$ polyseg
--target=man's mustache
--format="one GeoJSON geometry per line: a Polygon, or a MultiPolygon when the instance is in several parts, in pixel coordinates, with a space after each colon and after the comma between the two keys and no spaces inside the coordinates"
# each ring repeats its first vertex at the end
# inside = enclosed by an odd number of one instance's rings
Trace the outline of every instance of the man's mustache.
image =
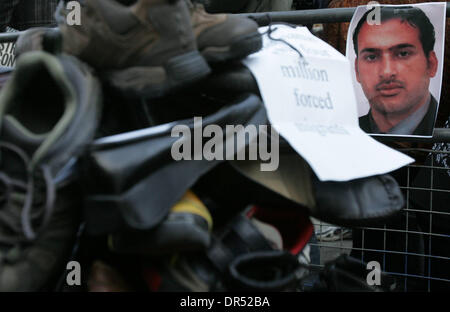
{"type": "Polygon", "coordinates": [[[391,89],[398,88],[404,88],[404,84],[402,81],[390,79],[391,80],[384,80],[377,84],[375,88],[377,90],[391,89]]]}

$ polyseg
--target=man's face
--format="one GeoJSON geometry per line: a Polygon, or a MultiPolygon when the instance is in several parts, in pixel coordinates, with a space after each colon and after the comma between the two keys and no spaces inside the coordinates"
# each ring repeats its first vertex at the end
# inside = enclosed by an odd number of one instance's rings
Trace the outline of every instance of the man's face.
{"type": "Polygon", "coordinates": [[[385,115],[402,115],[414,112],[428,98],[430,78],[435,76],[437,69],[437,58],[433,51],[426,57],[419,38],[419,29],[412,26],[407,22],[403,22],[399,19],[390,19],[378,25],[363,25],[358,36],[358,56],[355,61],[356,77],[369,101],[371,108],[385,115]]]}

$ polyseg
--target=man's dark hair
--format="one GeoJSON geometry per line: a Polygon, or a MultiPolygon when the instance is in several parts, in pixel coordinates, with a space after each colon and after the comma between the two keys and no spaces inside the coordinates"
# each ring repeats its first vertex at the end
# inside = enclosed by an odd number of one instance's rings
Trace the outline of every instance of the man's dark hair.
{"type": "Polygon", "coordinates": [[[418,8],[410,6],[402,7],[392,7],[380,6],[366,12],[359,21],[353,33],[353,42],[355,53],[358,57],[358,36],[361,28],[367,21],[367,16],[374,10],[380,8],[381,22],[387,21],[393,19],[399,19],[403,22],[408,22],[411,26],[419,29],[419,38],[426,57],[428,57],[430,52],[433,51],[435,42],[435,31],[433,25],[423,11],[418,8]]]}

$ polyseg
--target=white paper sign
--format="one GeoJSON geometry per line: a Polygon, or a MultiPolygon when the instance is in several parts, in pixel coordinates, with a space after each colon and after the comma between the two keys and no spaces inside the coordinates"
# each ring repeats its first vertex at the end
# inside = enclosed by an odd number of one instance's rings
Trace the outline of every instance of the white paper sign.
{"type": "MultiPolygon", "coordinates": [[[[261,51],[251,55],[242,61],[253,73],[259,86],[271,124],[310,165],[321,181],[345,181],[389,172],[411,163],[413,159],[376,141],[363,132],[358,125],[357,107],[351,79],[350,66],[347,58],[325,42],[311,34],[306,27],[293,27],[286,25],[276,24],[271,26],[272,31],[269,38],[268,34],[263,35],[264,45],[261,51]],[[303,59],[298,52],[293,47],[303,54],[303,59]],[[285,42],[277,40],[272,39],[281,39],[285,42]]],[[[263,33],[268,31],[269,27],[264,27],[259,30],[263,33]]]]}
{"type": "Polygon", "coordinates": [[[358,112],[362,122],[366,124],[363,128],[368,133],[378,136],[417,137],[432,137],[441,96],[442,80],[443,75],[446,19],[446,2],[399,5],[390,5],[358,6],[352,18],[347,35],[346,55],[350,62],[353,83],[358,107],[358,112]],[[421,118],[415,121],[414,114],[423,103],[420,99],[426,98],[424,94],[430,94],[432,99],[427,110],[423,111],[421,118]],[[378,115],[378,121],[374,122],[376,128],[368,123],[369,116],[374,116],[375,110],[368,111],[374,105],[380,107],[387,106],[390,110],[378,115]],[[382,131],[378,128],[378,123],[391,126],[382,131]],[[433,40],[425,40],[427,48],[423,47],[422,38],[430,39],[434,37],[434,44],[430,44],[433,40]],[[366,13],[374,19],[370,24],[364,23],[367,19],[366,13]],[[355,50],[356,46],[361,51],[367,51],[357,57],[355,50]],[[352,39],[355,33],[360,42],[358,46],[352,39]],[[392,56],[392,62],[384,62],[386,55],[392,56]],[[359,80],[356,74],[356,64],[359,69],[359,80]]]}

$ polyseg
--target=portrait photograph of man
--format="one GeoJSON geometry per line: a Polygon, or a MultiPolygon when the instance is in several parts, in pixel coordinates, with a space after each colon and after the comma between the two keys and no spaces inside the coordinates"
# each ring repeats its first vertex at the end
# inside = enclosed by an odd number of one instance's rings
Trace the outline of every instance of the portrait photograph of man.
{"type": "Polygon", "coordinates": [[[354,70],[353,80],[358,103],[359,123],[361,129],[370,134],[398,136],[432,136],[438,109],[441,89],[443,62],[443,49],[445,26],[445,3],[393,6],[358,7],[350,25],[347,42],[347,55],[354,70]]]}

